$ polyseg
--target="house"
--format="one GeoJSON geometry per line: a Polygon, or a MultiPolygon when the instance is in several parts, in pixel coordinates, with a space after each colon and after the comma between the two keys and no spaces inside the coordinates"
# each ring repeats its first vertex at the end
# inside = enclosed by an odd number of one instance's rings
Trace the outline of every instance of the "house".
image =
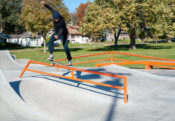
{"type": "Polygon", "coordinates": [[[87,42],[92,41],[88,38],[90,37],[84,36],[79,32],[79,27],[77,26],[67,26],[68,32],[69,32],[68,39],[71,43],[89,43],[87,42]]]}
{"type": "Polygon", "coordinates": [[[0,42],[7,42],[7,38],[8,39],[12,38],[8,35],[3,33],[0,33],[0,42]]]}
{"type": "MultiPolygon", "coordinates": [[[[121,39],[129,39],[129,36],[127,32],[123,31],[121,31],[119,38],[119,39],[123,40],[121,39]]],[[[106,33],[106,39],[112,41],[114,41],[114,33],[113,35],[112,31],[110,31],[106,33]]]]}
{"type": "MultiPolygon", "coordinates": [[[[42,46],[43,41],[44,41],[43,37],[39,35],[39,36],[34,38],[32,37],[32,33],[30,32],[25,32],[21,34],[15,34],[11,35],[11,38],[7,39],[7,42],[12,43],[20,44],[21,46],[26,47],[36,47],[38,44],[38,46],[42,46]]],[[[87,36],[83,36],[79,31],[79,27],[75,26],[67,26],[68,32],[69,32],[68,39],[71,43],[86,43],[90,41],[90,40],[87,36]]],[[[51,30],[47,33],[47,36],[51,36],[54,32],[55,31],[51,30]]],[[[60,40],[56,40],[58,41],[55,41],[55,43],[59,43],[60,40]]]]}
{"type": "MultiPolygon", "coordinates": [[[[79,27],[78,26],[74,26],[68,25],[67,27],[69,35],[68,33],[68,39],[70,43],[88,43],[90,41],[89,37],[85,36],[82,35],[79,31],[79,27]]],[[[54,30],[50,30],[47,34],[47,36],[51,36],[54,32],[54,30]]],[[[59,43],[59,40],[58,40],[56,41],[55,42],[55,43],[59,43]]]]}
{"type": "Polygon", "coordinates": [[[11,35],[11,38],[6,41],[10,43],[15,43],[20,45],[24,47],[32,47],[41,46],[41,45],[43,41],[44,40],[42,36],[37,36],[39,37],[32,38],[32,33],[30,32],[25,32],[21,34],[15,34],[11,35]]]}

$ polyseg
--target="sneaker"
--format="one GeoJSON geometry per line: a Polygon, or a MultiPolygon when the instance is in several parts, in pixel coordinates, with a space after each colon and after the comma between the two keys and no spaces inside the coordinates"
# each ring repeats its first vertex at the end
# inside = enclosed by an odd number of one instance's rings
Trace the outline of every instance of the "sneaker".
{"type": "Polygon", "coordinates": [[[72,67],[72,61],[69,61],[69,67],[72,67]]]}
{"type": "Polygon", "coordinates": [[[49,61],[53,61],[53,57],[49,57],[48,59],[49,61]]]}

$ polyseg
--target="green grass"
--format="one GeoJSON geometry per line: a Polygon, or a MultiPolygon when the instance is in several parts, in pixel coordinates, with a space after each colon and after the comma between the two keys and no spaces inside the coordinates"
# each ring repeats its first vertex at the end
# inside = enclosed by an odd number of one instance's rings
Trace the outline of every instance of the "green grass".
{"type": "MultiPolygon", "coordinates": [[[[158,57],[162,58],[173,59],[175,60],[175,43],[168,43],[148,44],[138,44],[136,50],[131,50],[129,49],[129,45],[125,44],[121,44],[116,48],[113,46],[111,45],[114,43],[109,43],[105,42],[107,43],[101,43],[81,44],[69,44],[69,47],[71,51],[71,53],[73,57],[86,55],[110,51],[116,51],[130,53],[148,56],[158,57]]],[[[45,53],[43,53],[43,48],[22,48],[20,49],[14,49],[10,50],[11,54],[16,55],[17,59],[29,59],[42,62],[46,62],[49,63],[49,61],[47,59],[49,55],[48,51],[45,53]]],[[[63,48],[61,44],[60,46],[55,48],[54,57],[55,59],[66,58],[66,56],[63,48]]],[[[77,62],[84,61],[101,59],[108,58],[110,57],[109,53],[108,55],[104,55],[89,57],[87,58],[73,59],[73,62],[77,62]]],[[[145,60],[144,58],[140,58],[131,56],[120,55],[116,54],[113,56],[121,59],[132,60],[145,60]]],[[[96,63],[103,63],[108,61],[102,61],[104,62],[100,62],[84,64],[77,65],[75,66],[86,67],[91,67],[95,66],[96,63]]],[[[128,67],[139,68],[144,68],[144,66],[136,65],[132,66],[128,66],[128,67]]],[[[62,61],[62,63],[67,63],[67,61],[62,61]]]]}

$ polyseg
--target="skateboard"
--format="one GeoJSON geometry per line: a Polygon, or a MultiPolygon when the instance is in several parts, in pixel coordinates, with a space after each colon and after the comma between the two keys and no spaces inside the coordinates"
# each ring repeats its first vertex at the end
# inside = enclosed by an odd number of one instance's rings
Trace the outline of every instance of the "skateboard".
{"type": "Polygon", "coordinates": [[[64,66],[69,67],[69,66],[59,62],[57,62],[53,60],[48,60],[50,61],[52,66],[56,64],[64,66]]]}

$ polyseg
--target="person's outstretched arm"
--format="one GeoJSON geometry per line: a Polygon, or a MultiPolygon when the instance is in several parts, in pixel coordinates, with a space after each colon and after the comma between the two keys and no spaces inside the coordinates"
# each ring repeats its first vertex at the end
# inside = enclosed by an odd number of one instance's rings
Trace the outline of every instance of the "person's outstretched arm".
{"type": "Polygon", "coordinates": [[[52,12],[55,10],[43,1],[40,3],[45,6],[47,8],[52,12]]]}

